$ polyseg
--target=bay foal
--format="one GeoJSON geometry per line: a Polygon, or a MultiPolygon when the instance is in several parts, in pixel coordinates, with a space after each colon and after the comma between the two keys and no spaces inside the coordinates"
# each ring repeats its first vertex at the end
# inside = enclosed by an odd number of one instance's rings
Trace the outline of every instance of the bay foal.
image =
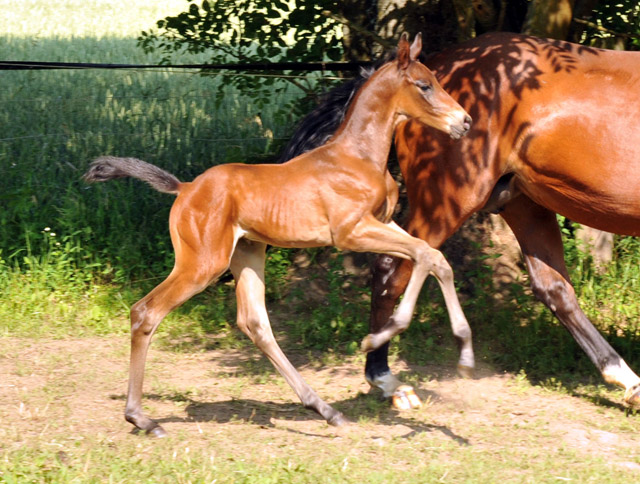
{"type": "Polygon", "coordinates": [[[134,158],[101,157],[93,162],[84,179],[93,182],[128,176],[143,180],[159,191],[177,195],[169,220],[171,238],[175,252],[175,265],[169,276],[131,309],[131,363],[125,418],[138,428],[158,437],[167,435],[161,426],[144,415],[141,405],[145,359],[151,338],[162,319],[173,309],[204,289],[230,268],[236,281],[237,325],[260,348],[295,391],[305,407],[315,410],[331,425],[346,423],[345,417],[322,400],[306,383],[284,355],[273,336],[265,306],[264,264],[266,244],[284,247],[336,246],[342,249],[382,253],[413,260],[414,269],[403,299],[383,330],[362,343],[365,349],[377,348],[408,326],[423,282],[431,272],[439,280],[454,325],[465,329],[470,343],[470,331],[455,292],[452,271],[442,254],[423,241],[409,235],[390,219],[399,193],[387,169],[387,159],[396,126],[402,121],[414,119],[438,129],[457,139],[469,130],[471,118],[439,85],[432,73],[416,59],[421,50],[421,39],[418,35],[411,46],[404,36],[398,44],[397,60],[387,63],[374,73],[357,94],[341,126],[329,142],[284,164],[274,165],[227,164],[213,167],[188,184],[159,168],[134,158]]]}

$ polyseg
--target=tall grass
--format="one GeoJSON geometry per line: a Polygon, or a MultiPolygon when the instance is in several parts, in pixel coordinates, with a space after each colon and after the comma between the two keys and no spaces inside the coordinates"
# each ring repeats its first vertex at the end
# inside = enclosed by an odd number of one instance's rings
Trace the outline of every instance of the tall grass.
{"type": "MultiPolygon", "coordinates": [[[[0,331],[33,334],[36,328],[47,328],[46,321],[92,328],[91,320],[107,320],[99,314],[114,305],[122,310],[140,295],[139,289],[123,295],[100,283],[116,282],[120,288],[141,279],[140,290],[147,290],[169,271],[173,257],[167,229],[168,210],[173,200],[132,180],[88,187],[80,178],[90,161],[100,154],[140,157],[161,166],[187,181],[214,164],[233,161],[252,162],[270,160],[290,126],[279,117],[277,124],[272,114],[284,100],[275,98],[259,111],[240,93],[228,88],[222,103],[216,101],[215,91],[224,87],[224,76],[202,76],[194,72],[160,70],[154,71],[57,70],[53,71],[0,71],[0,212],[0,246],[3,298],[0,307],[0,331]],[[98,288],[105,303],[99,311],[90,294],[98,288]],[[68,303],[59,295],[67,294],[68,303]]],[[[135,45],[139,32],[154,25],[156,20],[184,8],[184,2],[104,2],[1,2],[0,9],[9,26],[0,37],[0,58],[7,60],[36,60],[77,62],[158,63],[159,57],[145,54],[135,45]]],[[[207,59],[203,56],[176,54],[175,63],[201,63],[207,59]]],[[[112,330],[107,326],[93,328],[99,333],[112,330]]]]}

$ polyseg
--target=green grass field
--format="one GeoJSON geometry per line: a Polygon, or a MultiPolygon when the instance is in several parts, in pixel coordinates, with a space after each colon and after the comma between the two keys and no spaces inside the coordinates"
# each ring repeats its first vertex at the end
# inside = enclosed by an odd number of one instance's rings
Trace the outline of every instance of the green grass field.
{"type": "MultiPolygon", "coordinates": [[[[229,88],[220,104],[215,95],[224,83],[224,75],[200,76],[197,72],[161,69],[156,71],[57,70],[53,71],[0,71],[0,198],[9,208],[0,212],[0,272],[6,298],[0,306],[0,332],[27,334],[53,333],[61,336],[70,331],[106,333],[120,329],[104,323],[103,313],[113,315],[111,307],[120,305],[120,312],[167,273],[173,262],[166,221],[172,199],[132,182],[116,183],[109,187],[85,185],[80,178],[91,159],[103,154],[138,157],[160,165],[187,181],[214,164],[235,161],[257,162],[272,158],[290,125],[273,122],[272,113],[286,99],[276,98],[258,110],[239,93],[229,88]],[[116,282],[120,286],[143,279],[133,294],[102,283],[116,282]]],[[[164,16],[178,12],[185,2],[136,2],[128,7],[125,2],[63,2],[56,4],[29,1],[0,3],[0,8],[9,25],[0,38],[0,59],[23,60],[157,64],[161,56],[146,55],[136,45],[136,37],[164,16]]],[[[172,61],[179,63],[202,63],[207,57],[177,54],[172,61]]]]}
{"type": "MultiPolygon", "coordinates": [[[[163,167],[187,180],[213,165],[226,162],[262,162],[274,159],[297,119],[274,115],[282,105],[300,94],[292,89],[259,107],[238,90],[222,87],[225,95],[220,102],[217,93],[225,81],[224,75],[202,76],[190,71],[160,69],[155,71],[125,70],[0,71],[0,199],[8,209],[0,211],[0,286],[5,297],[0,302],[0,334],[63,337],[67,335],[102,335],[129,331],[126,315],[130,305],[160,281],[171,269],[173,257],[167,230],[167,214],[173,198],[157,193],[133,179],[88,187],[80,178],[92,158],[105,154],[140,157],[163,167]]],[[[0,41],[0,57],[7,60],[30,60],[135,63],[157,63],[160,59],[136,46],[136,37],[162,17],[179,11],[187,2],[136,2],[132,7],[116,1],[46,3],[41,1],[0,2],[0,9],[9,21],[0,41]]],[[[546,310],[534,303],[524,286],[514,286],[500,303],[493,299],[491,270],[480,262],[469,274],[458,274],[458,279],[477,281],[466,303],[474,329],[492,359],[510,370],[519,370],[525,363],[530,376],[547,373],[590,374],[591,366],[575,343],[546,310]],[[560,342],[567,350],[555,356],[555,342],[560,342]],[[529,348],[530,354],[514,354],[513,347],[529,348]],[[514,319],[522,322],[518,332],[512,331],[514,319]]],[[[352,353],[366,330],[368,290],[352,286],[336,255],[324,259],[328,271],[321,271],[329,305],[310,304],[303,292],[289,285],[292,251],[272,250],[267,270],[271,302],[311,313],[305,325],[293,327],[302,343],[313,348],[332,347],[352,353]]],[[[601,275],[568,238],[567,253],[572,276],[585,311],[605,331],[631,365],[640,360],[637,354],[640,277],[640,251],[636,238],[619,238],[615,263],[601,275]]],[[[167,319],[159,331],[172,342],[187,333],[200,342],[208,334],[223,331],[233,339],[234,307],[230,287],[223,284],[206,291],[167,319]]],[[[413,359],[452,358],[451,340],[438,289],[429,284],[417,318],[425,324],[414,325],[399,350],[413,359]]],[[[206,62],[206,56],[175,53],[173,63],[206,62]]]]}
{"type": "MultiPolygon", "coordinates": [[[[0,334],[63,337],[69,334],[98,335],[127,332],[127,308],[163,278],[172,266],[173,256],[167,232],[167,214],[173,198],[159,194],[132,179],[88,187],[80,178],[92,158],[105,154],[140,157],[163,167],[187,180],[215,164],[227,162],[262,162],[274,159],[297,119],[274,115],[282,104],[300,94],[291,89],[258,108],[241,92],[226,87],[221,103],[216,94],[225,81],[224,75],[202,76],[192,72],[162,69],[157,71],[60,70],[46,71],[0,71],[0,199],[7,208],[0,212],[0,286],[5,297],[0,302],[0,334]]],[[[156,63],[160,59],[136,46],[136,37],[162,17],[179,11],[187,2],[136,2],[132,7],[116,1],[46,3],[41,1],[0,2],[4,18],[10,19],[0,39],[1,59],[91,62],[156,63]]],[[[552,371],[591,373],[591,365],[568,335],[522,286],[511,287],[509,296],[498,303],[492,296],[492,274],[481,262],[468,274],[458,274],[458,279],[477,281],[465,305],[482,346],[506,369],[517,370],[527,363],[530,375],[552,371]],[[553,355],[558,340],[568,348],[560,355],[553,355]],[[530,348],[530,355],[513,354],[513,347],[530,348]],[[520,331],[512,332],[514,318],[522,322],[520,331]]],[[[366,286],[343,290],[350,282],[335,254],[324,261],[329,271],[321,271],[329,305],[310,305],[302,290],[289,287],[287,279],[292,269],[290,251],[272,250],[267,269],[271,302],[313,313],[304,326],[295,328],[302,343],[310,347],[354,351],[365,329],[368,309],[366,286]]],[[[567,259],[584,309],[608,335],[631,364],[640,360],[637,354],[640,276],[640,249],[635,238],[619,238],[615,263],[601,275],[568,238],[567,259]]],[[[212,332],[229,332],[235,318],[230,287],[223,284],[209,290],[169,317],[160,330],[172,340],[181,334],[195,334],[197,340],[212,332]]],[[[432,283],[425,291],[425,301],[417,318],[426,323],[414,326],[401,345],[403,353],[415,359],[452,356],[447,321],[438,292],[432,283]]],[[[176,53],[172,61],[179,63],[204,62],[207,56],[176,53]]]]}

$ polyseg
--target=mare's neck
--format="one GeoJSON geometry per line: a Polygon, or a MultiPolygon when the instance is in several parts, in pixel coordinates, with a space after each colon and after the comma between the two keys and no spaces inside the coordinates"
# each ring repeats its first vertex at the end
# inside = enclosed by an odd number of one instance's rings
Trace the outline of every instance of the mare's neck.
{"type": "Polygon", "coordinates": [[[351,154],[361,159],[371,161],[382,171],[386,170],[386,166],[395,128],[399,121],[396,109],[392,102],[393,92],[396,88],[388,77],[390,72],[378,72],[365,85],[356,96],[343,122],[332,140],[351,154]]]}

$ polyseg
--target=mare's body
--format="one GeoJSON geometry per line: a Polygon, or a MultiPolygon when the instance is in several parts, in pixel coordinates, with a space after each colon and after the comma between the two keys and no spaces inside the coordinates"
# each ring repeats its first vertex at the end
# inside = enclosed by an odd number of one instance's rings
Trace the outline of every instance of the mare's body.
{"type": "MultiPolygon", "coordinates": [[[[580,309],[564,263],[563,248],[555,213],[584,224],[618,234],[639,235],[640,227],[640,53],[599,50],[573,44],[512,34],[489,34],[431,56],[426,62],[446,90],[474,117],[474,127],[462,141],[454,143],[433,130],[413,122],[401,123],[396,132],[396,150],[408,193],[410,212],[405,229],[437,248],[471,215],[488,203],[502,215],[518,239],[526,261],[534,294],[554,312],[607,380],[626,388],[625,402],[640,405],[640,379],[601,336],[580,309]]],[[[411,263],[380,255],[374,272],[371,321],[372,334],[386,323],[411,273],[411,263]]],[[[390,372],[387,362],[387,344],[367,355],[366,378],[390,395],[399,383],[390,372]]]]}

